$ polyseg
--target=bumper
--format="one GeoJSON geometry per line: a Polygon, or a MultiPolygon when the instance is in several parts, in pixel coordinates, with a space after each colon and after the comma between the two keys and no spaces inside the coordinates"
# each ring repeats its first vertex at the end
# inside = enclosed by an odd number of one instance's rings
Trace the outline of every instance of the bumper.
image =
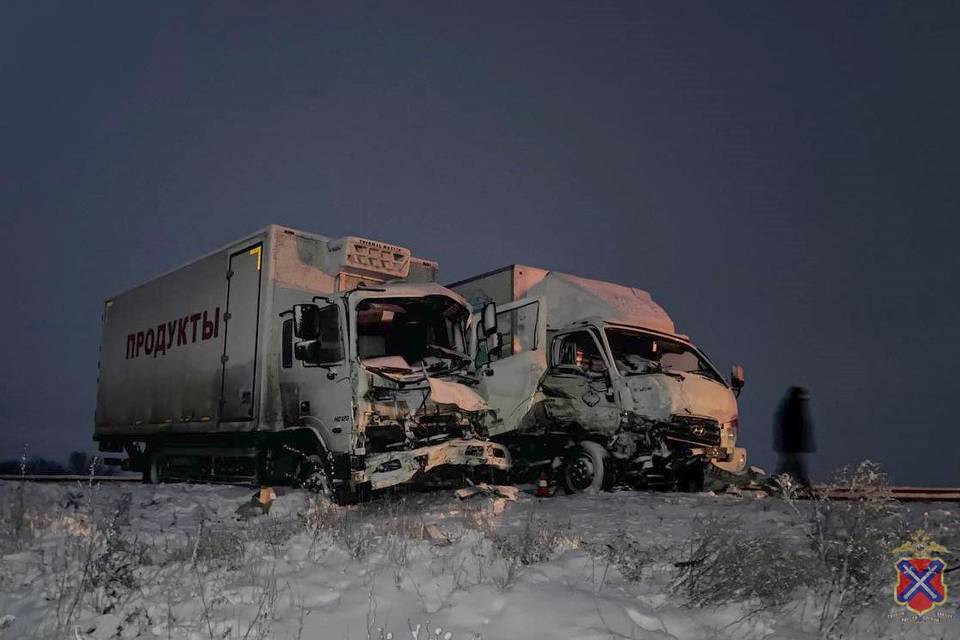
{"type": "Polygon", "coordinates": [[[458,438],[441,443],[412,450],[380,453],[368,457],[366,463],[366,478],[374,490],[385,488],[407,482],[422,474],[426,474],[441,467],[454,466],[472,467],[485,466],[502,470],[508,470],[510,466],[509,454],[504,446],[483,440],[458,438]]]}
{"type": "Polygon", "coordinates": [[[733,474],[739,474],[743,473],[747,466],[747,450],[744,448],[737,447],[732,449],[724,449],[726,455],[722,457],[716,456],[709,457],[710,464],[725,472],[733,474]]]}
{"type": "Polygon", "coordinates": [[[733,447],[696,447],[689,450],[691,455],[700,456],[714,466],[729,473],[738,474],[743,472],[746,468],[747,452],[745,448],[733,447]]]}

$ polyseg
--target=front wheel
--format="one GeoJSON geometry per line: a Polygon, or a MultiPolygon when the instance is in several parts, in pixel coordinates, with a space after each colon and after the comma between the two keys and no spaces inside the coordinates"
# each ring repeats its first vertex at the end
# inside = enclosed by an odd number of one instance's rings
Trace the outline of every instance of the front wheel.
{"type": "Polygon", "coordinates": [[[354,504],[361,500],[362,491],[351,491],[347,485],[334,480],[328,466],[320,455],[311,455],[304,460],[302,465],[298,465],[300,469],[301,486],[315,493],[322,494],[336,504],[342,506],[354,504]]]}
{"type": "Polygon", "coordinates": [[[320,493],[330,497],[332,494],[332,485],[325,465],[322,458],[318,455],[314,454],[296,462],[294,476],[297,483],[302,487],[316,493],[320,493]]]}
{"type": "Polygon", "coordinates": [[[563,466],[563,478],[565,491],[570,494],[583,492],[594,493],[612,488],[614,481],[614,473],[609,454],[605,448],[599,444],[591,441],[582,441],[566,459],[563,466]]]}

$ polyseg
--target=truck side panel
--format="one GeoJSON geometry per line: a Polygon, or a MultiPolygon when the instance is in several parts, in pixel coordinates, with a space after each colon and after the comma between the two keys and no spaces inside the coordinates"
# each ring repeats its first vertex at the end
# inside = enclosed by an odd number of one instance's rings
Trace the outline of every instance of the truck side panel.
{"type": "MultiPolygon", "coordinates": [[[[167,431],[202,430],[214,431],[221,418],[220,401],[224,396],[224,349],[227,330],[227,275],[232,255],[239,250],[248,250],[263,240],[261,236],[231,248],[218,251],[118,296],[106,304],[101,347],[95,435],[99,437],[114,435],[135,436],[167,431]]],[[[230,345],[241,363],[256,351],[256,330],[257,296],[244,295],[234,301],[229,310],[232,316],[254,324],[254,331],[236,329],[243,337],[230,345]],[[239,344],[252,339],[251,345],[239,344]]],[[[253,370],[251,366],[245,388],[231,384],[230,392],[242,401],[245,390],[253,400],[253,370]]],[[[249,411],[244,408],[239,416],[229,415],[224,417],[250,419],[249,411]]],[[[255,262],[255,256],[244,254],[255,262]]]]}

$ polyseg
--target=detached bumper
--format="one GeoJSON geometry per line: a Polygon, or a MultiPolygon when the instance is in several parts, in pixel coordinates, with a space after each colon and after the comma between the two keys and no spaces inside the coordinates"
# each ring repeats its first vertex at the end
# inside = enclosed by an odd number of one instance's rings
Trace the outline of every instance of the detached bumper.
{"type": "Polygon", "coordinates": [[[376,490],[408,482],[418,476],[446,466],[461,466],[465,467],[486,466],[501,470],[508,470],[510,466],[509,454],[504,446],[486,441],[474,439],[454,439],[442,443],[411,450],[382,453],[369,456],[366,465],[367,469],[366,473],[372,489],[376,490]]]}
{"type": "Polygon", "coordinates": [[[747,453],[746,448],[710,447],[695,447],[690,450],[691,455],[701,456],[705,460],[715,467],[728,473],[737,474],[741,473],[746,469],[747,453]]]}
{"type": "Polygon", "coordinates": [[[710,458],[711,465],[721,470],[731,474],[742,474],[747,467],[747,449],[738,447],[731,449],[726,449],[727,454],[725,459],[719,458],[710,458]]]}

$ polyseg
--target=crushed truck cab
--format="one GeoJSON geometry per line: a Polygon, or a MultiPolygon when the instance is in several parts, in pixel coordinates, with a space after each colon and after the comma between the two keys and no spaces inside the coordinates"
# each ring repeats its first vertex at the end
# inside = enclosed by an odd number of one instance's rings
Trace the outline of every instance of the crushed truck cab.
{"type": "Polygon", "coordinates": [[[707,464],[737,475],[746,468],[746,451],[736,446],[739,425],[736,396],[742,384],[742,369],[737,367],[729,382],[687,337],[677,333],[669,315],[643,290],[520,265],[513,266],[449,285],[469,299],[476,310],[496,304],[496,333],[475,333],[476,367],[483,373],[478,391],[499,416],[489,433],[510,446],[519,467],[562,457],[564,481],[570,491],[608,487],[616,480],[649,486],[701,486],[707,464]]]}
{"type": "Polygon", "coordinates": [[[353,471],[353,485],[369,483],[372,489],[379,489],[429,476],[444,470],[483,469],[489,471],[507,471],[511,462],[505,446],[485,442],[488,425],[495,419],[486,402],[472,389],[479,383],[467,350],[467,330],[471,319],[469,306],[463,298],[438,284],[395,284],[356,290],[343,298],[359,374],[356,384],[356,403],[352,448],[366,456],[365,469],[353,471]]]}

